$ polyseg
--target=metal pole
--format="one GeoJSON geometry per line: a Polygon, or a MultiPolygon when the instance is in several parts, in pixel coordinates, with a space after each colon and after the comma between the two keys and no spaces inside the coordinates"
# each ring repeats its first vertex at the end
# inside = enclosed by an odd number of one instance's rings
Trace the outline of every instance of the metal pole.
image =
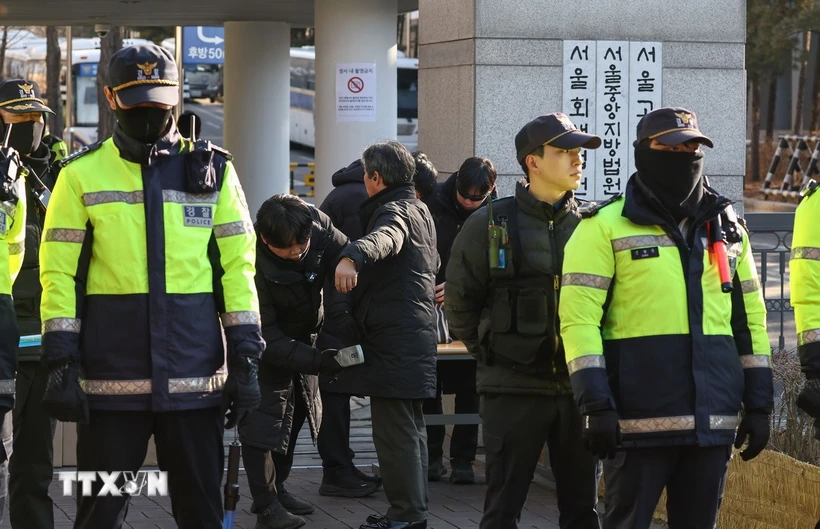
{"type": "Polygon", "coordinates": [[[66,133],[64,138],[67,143],[69,153],[74,151],[73,137],[74,115],[73,78],[73,52],[72,31],[71,26],[66,26],[66,44],[67,62],[65,83],[66,87],[66,108],[65,119],[66,133]]]}
{"type": "Polygon", "coordinates": [[[183,110],[184,100],[184,86],[185,82],[184,75],[184,68],[182,62],[182,49],[183,45],[182,38],[183,30],[182,26],[176,26],[175,31],[175,60],[178,68],[179,84],[179,103],[175,108],[175,121],[179,123],[179,117],[183,110]]]}
{"type": "Polygon", "coordinates": [[[405,56],[409,58],[413,56],[412,52],[410,48],[410,26],[411,22],[410,13],[408,12],[404,14],[403,33],[403,38],[404,42],[405,56]]]}

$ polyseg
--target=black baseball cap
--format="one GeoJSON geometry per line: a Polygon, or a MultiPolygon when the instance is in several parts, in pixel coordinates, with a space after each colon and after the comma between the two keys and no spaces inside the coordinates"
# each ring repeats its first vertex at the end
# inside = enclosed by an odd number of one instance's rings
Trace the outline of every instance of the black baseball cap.
{"type": "Polygon", "coordinates": [[[179,103],[179,76],[176,64],[170,53],[162,47],[150,43],[125,47],[113,55],[109,64],[108,85],[119,98],[125,106],[133,106],[141,103],[152,102],[175,106],[179,103]]]}
{"type": "Polygon", "coordinates": [[[665,145],[676,145],[694,140],[711,148],[714,147],[712,140],[701,133],[698,127],[697,118],[695,113],[686,109],[677,107],[662,107],[648,113],[640,120],[637,126],[637,138],[634,144],[637,148],[639,143],[645,139],[654,139],[665,145]]]}
{"type": "Polygon", "coordinates": [[[525,157],[542,145],[546,144],[561,149],[573,149],[579,147],[590,149],[596,149],[601,146],[602,141],[600,137],[580,131],[564,113],[552,113],[540,116],[526,124],[518,133],[515,138],[515,145],[519,164],[523,161],[525,157]]]}
{"type": "Polygon", "coordinates": [[[12,79],[0,83],[0,109],[16,114],[35,112],[55,113],[49,107],[45,105],[41,98],[41,93],[38,84],[33,81],[28,81],[21,79],[12,79]]]}

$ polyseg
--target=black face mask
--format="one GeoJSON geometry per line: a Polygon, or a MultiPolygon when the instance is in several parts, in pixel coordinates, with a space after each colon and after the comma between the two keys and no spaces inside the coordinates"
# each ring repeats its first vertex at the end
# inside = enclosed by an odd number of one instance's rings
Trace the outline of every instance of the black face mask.
{"type": "Polygon", "coordinates": [[[164,109],[156,107],[138,107],[130,109],[123,109],[118,107],[115,112],[119,124],[125,134],[137,141],[147,144],[153,144],[160,139],[165,131],[173,109],[164,109]]]}
{"type": "Polygon", "coordinates": [[[702,174],[704,153],[700,150],[696,152],[677,152],[657,150],[642,146],[638,146],[635,150],[635,162],[639,179],[672,215],[678,221],[695,214],[704,192],[702,174]]]}
{"type": "MultiPolygon", "coordinates": [[[[11,125],[11,132],[9,140],[9,146],[22,154],[26,155],[35,152],[40,146],[44,130],[45,124],[40,122],[26,121],[25,122],[15,123],[11,125]]],[[[3,134],[5,135],[5,129],[8,125],[4,124],[3,134]]]]}

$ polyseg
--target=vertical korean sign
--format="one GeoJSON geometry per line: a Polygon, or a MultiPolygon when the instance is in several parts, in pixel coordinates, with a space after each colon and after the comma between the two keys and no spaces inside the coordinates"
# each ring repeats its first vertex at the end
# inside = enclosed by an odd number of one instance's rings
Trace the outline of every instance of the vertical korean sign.
{"type": "Polygon", "coordinates": [[[579,129],[600,136],[604,142],[598,150],[584,150],[584,178],[576,195],[587,200],[604,200],[624,191],[627,180],[634,171],[633,148],[637,125],[642,116],[662,105],[662,45],[656,42],[600,41],[563,41],[563,111],[579,129]]]}
{"type": "MultiPolygon", "coordinates": [[[[637,125],[641,118],[649,112],[662,106],[662,51],[660,43],[650,42],[630,42],[629,95],[629,143],[631,147],[637,136],[637,125]]],[[[629,167],[629,175],[635,172],[634,151],[631,151],[629,167]]]]}
{"type": "Polygon", "coordinates": [[[376,96],[377,90],[376,63],[336,63],[336,114],[337,122],[376,122],[376,96]]]}
{"type": "MultiPolygon", "coordinates": [[[[596,48],[595,41],[564,41],[563,60],[564,67],[563,86],[563,109],[573,123],[581,130],[592,134],[596,134],[595,121],[595,96],[596,84],[595,80],[596,48]]],[[[586,200],[593,200],[595,192],[595,161],[596,151],[584,149],[582,153],[584,161],[582,182],[575,195],[586,200]]]]}
{"type": "Polygon", "coordinates": [[[628,112],[628,87],[629,47],[627,42],[600,41],[597,45],[597,102],[596,109],[597,135],[602,138],[603,143],[597,154],[596,181],[595,199],[604,200],[623,191],[628,177],[629,151],[628,136],[629,119],[628,112]]]}

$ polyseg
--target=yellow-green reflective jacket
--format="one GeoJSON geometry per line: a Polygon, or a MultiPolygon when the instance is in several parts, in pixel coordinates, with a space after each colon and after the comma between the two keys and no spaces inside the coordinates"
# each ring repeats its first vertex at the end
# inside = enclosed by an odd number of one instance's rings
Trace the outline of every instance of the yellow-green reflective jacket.
{"type": "Polygon", "coordinates": [[[0,295],[12,295],[12,286],[22,267],[25,251],[25,229],[27,210],[25,179],[21,174],[14,185],[18,199],[12,201],[0,202],[0,238],[3,242],[0,246],[0,284],[0,295]]]}
{"type": "Polygon", "coordinates": [[[196,194],[187,191],[186,165],[188,144],[173,129],[151,149],[124,136],[117,127],[115,135],[90,152],[66,159],[52,196],[46,218],[40,260],[43,295],[41,306],[44,357],[48,360],[68,356],[80,359],[86,376],[83,384],[91,408],[166,411],[217,406],[225,380],[223,339],[220,318],[224,327],[229,355],[244,354],[259,355],[264,347],[260,334],[258,301],[255,286],[255,234],[243,193],[232,164],[219,154],[214,159],[220,184],[214,193],[196,194]]]}
{"type": "Polygon", "coordinates": [[[790,264],[790,287],[791,303],[794,308],[796,328],[798,336],[798,351],[802,369],[810,377],[820,376],[820,194],[815,191],[816,187],[812,184],[796,211],[795,216],[790,264]]]}
{"type": "Polygon", "coordinates": [[[727,208],[729,201],[709,191],[698,214],[688,229],[688,241],[667,214],[660,214],[647,196],[637,188],[633,178],[627,186],[626,197],[602,208],[598,214],[581,221],[566,248],[563,270],[562,300],[559,310],[567,362],[576,399],[584,413],[613,407],[618,412],[625,446],[688,444],[711,445],[732,443],[742,404],[748,409],[772,410],[773,396],[770,351],[765,319],[766,311],[747,232],[739,227],[743,241],[727,247],[734,286],[731,294],[722,292],[717,262],[709,259],[706,224],[727,208]]]}
{"type": "Polygon", "coordinates": [[[17,365],[19,333],[11,294],[13,285],[21,269],[25,253],[26,194],[24,176],[20,175],[14,184],[17,200],[0,202],[0,407],[14,408],[15,373],[17,365]]]}

